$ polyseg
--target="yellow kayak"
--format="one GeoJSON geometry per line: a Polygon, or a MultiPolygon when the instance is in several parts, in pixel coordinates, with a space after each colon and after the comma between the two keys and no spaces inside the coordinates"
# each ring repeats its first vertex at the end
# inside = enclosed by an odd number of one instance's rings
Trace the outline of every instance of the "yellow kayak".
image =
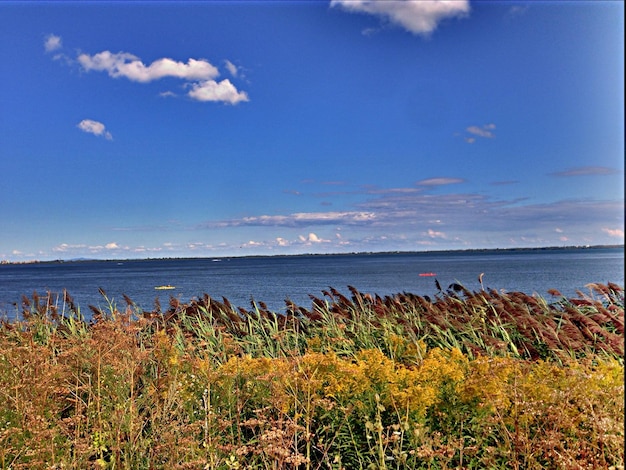
{"type": "Polygon", "coordinates": [[[155,289],[158,290],[166,290],[175,289],[175,286],[169,285],[164,285],[160,286],[156,286],[155,289]]]}

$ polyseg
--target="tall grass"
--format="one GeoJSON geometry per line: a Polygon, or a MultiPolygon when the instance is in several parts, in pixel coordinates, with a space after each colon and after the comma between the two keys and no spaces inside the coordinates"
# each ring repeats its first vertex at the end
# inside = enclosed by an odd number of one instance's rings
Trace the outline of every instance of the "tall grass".
{"type": "Polygon", "coordinates": [[[269,311],[261,301],[246,309],[205,295],[184,304],[173,298],[165,309],[158,305],[151,311],[140,311],[127,296],[123,309],[107,298],[107,310],[94,309],[88,322],[68,294],[24,297],[19,320],[0,325],[0,469],[97,468],[134,469],[327,468],[623,468],[624,462],[624,294],[618,285],[591,284],[592,294],[568,299],[553,291],[554,301],[516,292],[505,294],[494,290],[471,292],[456,284],[432,299],[408,293],[382,297],[350,289],[349,298],[332,288],[311,299],[310,309],[287,302],[285,315],[269,311]]]}

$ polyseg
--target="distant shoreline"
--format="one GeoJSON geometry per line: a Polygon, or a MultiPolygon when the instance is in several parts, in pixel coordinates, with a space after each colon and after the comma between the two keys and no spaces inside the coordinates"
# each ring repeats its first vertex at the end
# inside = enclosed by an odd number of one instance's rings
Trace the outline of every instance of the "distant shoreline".
{"type": "Polygon", "coordinates": [[[248,259],[314,257],[337,256],[360,256],[424,254],[461,253],[488,253],[525,252],[573,250],[616,249],[624,249],[624,243],[614,245],[583,245],[561,246],[529,247],[501,248],[478,248],[445,250],[403,251],[374,251],[352,252],[323,253],[278,254],[256,255],[214,256],[182,257],[161,257],[139,258],[111,258],[107,259],[91,258],[61,259],[49,260],[15,261],[1,260],[0,265],[47,264],[79,263],[84,262],[133,262],[167,260],[203,260],[248,259]]]}

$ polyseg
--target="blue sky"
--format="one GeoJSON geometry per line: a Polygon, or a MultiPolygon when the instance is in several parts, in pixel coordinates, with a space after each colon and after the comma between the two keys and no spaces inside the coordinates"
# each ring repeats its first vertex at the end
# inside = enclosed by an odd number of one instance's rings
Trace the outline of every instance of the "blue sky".
{"type": "Polygon", "coordinates": [[[277,254],[428,250],[624,243],[624,2],[615,1],[534,2],[320,1],[302,2],[3,2],[0,6],[0,59],[3,65],[0,92],[0,259],[13,261],[88,258],[205,257],[277,254]]]}

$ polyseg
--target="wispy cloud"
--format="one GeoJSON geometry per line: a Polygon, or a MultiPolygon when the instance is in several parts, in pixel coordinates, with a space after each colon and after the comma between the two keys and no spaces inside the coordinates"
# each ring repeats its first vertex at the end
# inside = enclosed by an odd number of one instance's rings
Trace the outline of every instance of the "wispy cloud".
{"type": "Polygon", "coordinates": [[[625,235],[624,234],[624,230],[619,228],[602,228],[603,232],[608,234],[611,237],[621,238],[623,240],[625,235]]]}
{"type": "MultiPolygon", "coordinates": [[[[526,231],[530,226],[548,233],[554,232],[554,223],[558,222],[561,227],[576,227],[582,230],[607,220],[623,220],[623,201],[560,201],[543,204],[519,204],[525,199],[496,200],[480,194],[460,193],[438,195],[419,193],[389,193],[357,205],[356,210],[348,211],[310,212],[281,215],[262,215],[217,221],[209,221],[195,227],[199,229],[215,229],[233,227],[319,227],[328,226],[361,229],[383,229],[395,232],[412,231],[420,227],[446,227],[445,236],[452,234],[487,232],[492,233],[526,231]]],[[[433,230],[429,238],[443,234],[440,229],[433,230]]]]}
{"type": "Polygon", "coordinates": [[[52,52],[62,48],[62,40],[60,36],[57,36],[53,34],[49,34],[46,38],[44,42],[44,47],[46,52],[52,52]]]}
{"type": "Polygon", "coordinates": [[[507,15],[509,18],[513,18],[524,15],[527,11],[528,11],[529,7],[528,5],[514,5],[509,8],[507,15]]]}
{"type": "MultiPolygon", "coordinates": [[[[410,32],[417,35],[428,36],[434,31],[443,20],[455,17],[467,17],[470,10],[469,0],[446,1],[432,0],[408,1],[380,1],[358,0],[331,0],[331,7],[339,7],[347,11],[374,15],[401,27],[410,32]]],[[[368,28],[364,33],[370,33],[372,28],[368,28]]]]}
{"type": "Polygon", "coordinates": [[[611,168],[599,166],[587,166],[581,167],[572,168],[561,171],[550,173],[549,176],[564,177],[580,176],[611,175],[620,173],[618,170],[611,168]]]}
{"type": "Polygon", "coordinates": [[[481,126],[472,125],[466,128],[466,132],[471,135],[465,137],[465,141],[469,143],[473,143],[476,141],[476,137],[484,138],[488,138],[490,139],[495,137],[494,131],[496,127],[496,125],[492,123],[481,126]]]}
{"type": "Polygon", "coordinates": [[[174,251],[179,246],[169,243],[163,243],[162,245],[154,247],[147,247],[143,245],[136,246],[122,245],[115,242],[110,242],[105,244],[89,244],[83,243],[76,244],[62,243],[53,247],[52,252],[58,255],[63,255],[67,257],[75,255],[83,255],[87,254],[95,256],[100,255],[111,256],[115,256],[124,254],[129,256],[147,253],[159,253],[165,251],[174,251]]]}
{"type": "Polygon", "coordinates": [[[103,123],[89,119],[84,119],[76,126],[84,132],[93,134],[97,136],[102,136],[108,140],[112,140],[112,134],[106,130],[106,127],[103,123]]]}
{"type": "MultiPolygon", "coordinates": [[[[60,244],[52,250],[67,257],[75,254],[86,253],[103,256],[154,253],[173,254],[187,252],[210,254],[241,253],[244,249],[254,253],[296,253],[306,251],[336,252],[384,249],[443,249],[472,247],[490,247],[494,241],[498,247],[503,247],[503,240],[509,239],[509,246],[544,246],[548,244],[572,243],[576,244],[624,242],[623,217],[624,201],[565,200],[542,204],[520,204],[520,200],[496,200],[480,194],[451,194],[437,195],[421,193],[390,193],[361,203],[355,211],[296,213],[285,215],[266,215],[207,222],[195,227],[196,230],[209,230],[215,241],[170,242],[155,246],[130,246],[116,241],[99,245],[77,244],[60,244]],[[228,233],[219,241],[221,229],[228,233]],[[246,229],[236,234],[239,227],[246,229]]],[[[172,232],[164,227],[157,227],[153,229],[172,232]]],[[[185,233],[194,233],[188,228],[181,229],[185,233]]]]}
{"type": "MultiPolygon", "coordinates": [[[[425,191],[425,188],[409,188],[405,187],[397,188],[376,188],[372,187],[367,189],[365,193],[374,195],[391,194],[398,194],[415,193],[425,191]]],[[[428,181],[427,179],[422,181],[428,181]]],[[[428,184],[425,185],[428,186],[428,184]]]]}
{"type": "Polygon", "coordinates": [[[504,180],[502,181],[495,181],[490,184],[496,186],[501,186],[518,184],[521,182],[518,180],[504,180]]]}
{"type": "Polygon", "coordinates": [[[426,233],[426,235],[430,238],[438,238],[445,239],[448,237],[447,236],[444,232],[440,231],[436,231],[432,229],[428,229],[428,230],[426,233]]]}
{"type": "Polygon", "coordinates": [[[72,244],[62,243],[52,248],[53,253],[54,252],[62,252],[62,253],[70,251],[76,249],[80,249],[85,248],[88,246],[84,244],[72,244]]]}
{"type": "Polygon", "coordinates": [[[300,191],[292,189],[285,189],[287,190],[283,190],[283,193],[292,195],[299,196],[302,194],[300,191]]]}
{"type": "Polygon", "coordinates": [[[83,250],[87,250],[92,253],[95,253],[107,251],[124,250],[128,250],[130,247],[120,246],[115,242],[112,242],[102,245],[72,244],[62,243],[52,248],[52,251],[56,253],[66,253],[70,252],[83,250]]]}
{"type": "Polygon", "coordinates": [[[229,60],[224,60],[225,66],[228,71],[233,77],[237,77],[239,72],[239,68],[229,60]]]}
{"type": "Polygon", "coordinates": [[[464,179],[460,178],[438,177],[430,178],[421,180],[415,183],[419,186],[438,186],[463,183],[466,181],[464,179]]]}
{"type": "Polygon", "coordinates": [[[374,212],[356,211],[332,212],[310,212],[294,213],[286,215],[264,215],[245,217],[238,219],[225,220],[213,222],[206,222],[200,225],[199,228],[219,228],[249,226],[272,226],[276,227],[283,226],[292,227],[301,226],[337,224],[346,225],[361,224],[368,221],[372,221],[376,216],[374,212]]]}

